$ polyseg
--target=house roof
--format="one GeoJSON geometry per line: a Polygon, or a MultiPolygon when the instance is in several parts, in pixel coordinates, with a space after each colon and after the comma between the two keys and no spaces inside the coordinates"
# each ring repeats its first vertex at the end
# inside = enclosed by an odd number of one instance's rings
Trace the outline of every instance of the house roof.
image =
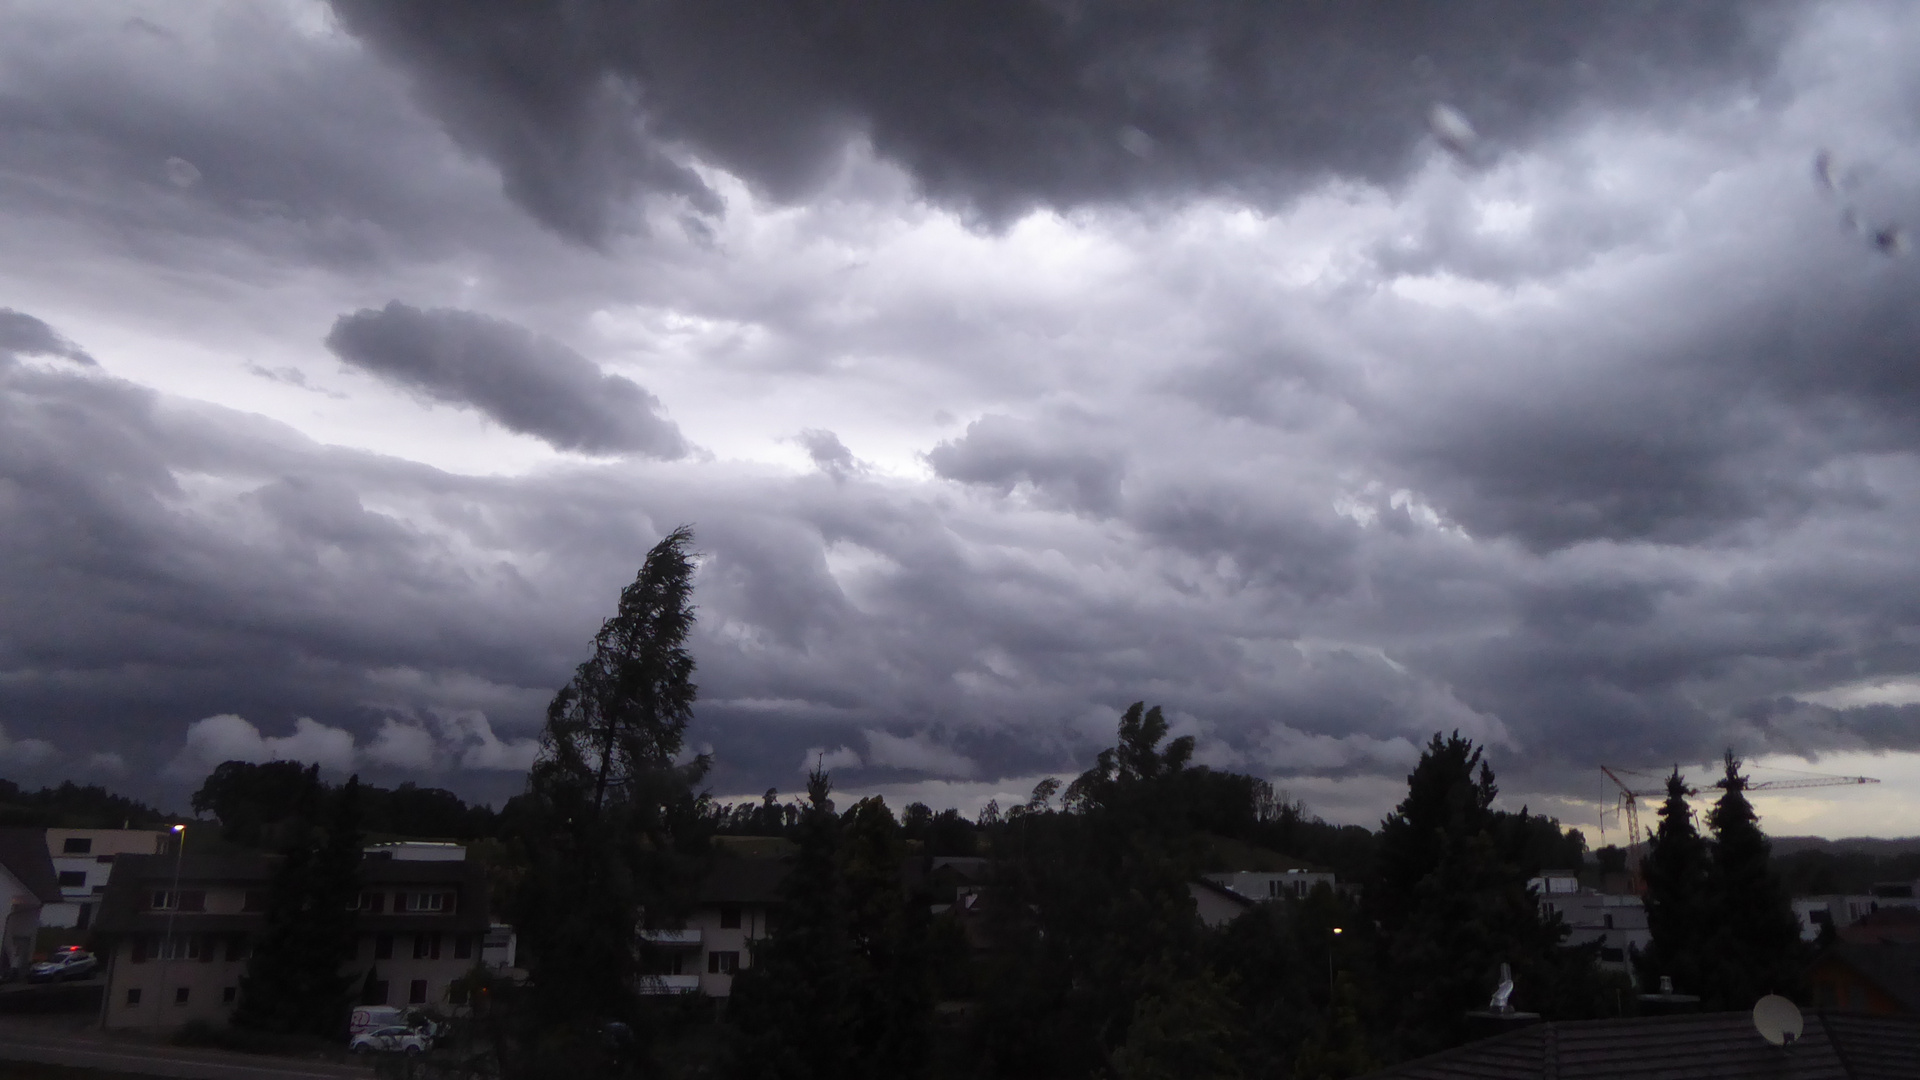
{"type": "Polygon", "coordinates": [[[1204,877],[1196,877],[1190,881],[1190,888],[1209,891],[1238,905],[1247,908],[1253,907],[1258,902],[1224,885],[1204,877]]]}
{"type": "MultiPolygon", "coordinates": [[[[413,929],[466,931],[486,928],[491,922],[483,867],[470,862],[366,859],[359,866],[363,887],[440,885],[463,890],[457,912],[441,914],[407,913],[363,913],[357,923],[363,932],[413,929]]],[[[139,899],[142,889],[169,886],[175,875],[175,858],[167,855],[138,856],[123,855],[116,858],[94,927],[102,933],[147,932],[165,923],[165,914],[142,910],[139,899]]],[[[217,886],[267,888],[280,857],[254,853],[215,853],[180,857],[177,877],[182,888],[217,886]]],[[[261,913],[196,913],[192,917],[192,929],[213,932],[257,930],[265,918],[261,913]]]]}
{"type": "Polygon", "coordinates": [[[1920,1080],[1920,1019],[1829,1013],[1806,1013],[1803,1037],[1786,1047],[1774,1047],[1759,1036],[1747,1011],[1660,1017],[1542,1023],[1368,1074],[1377,1080],[1710,1080],[1762,1077],[1772,1080],[1920,1080]]]}
{"type": "Polygon", "coordinates": [[[733,903],[774,904],[782,901],[782,887],[791,867],[789,860],[721,856],[713,860],[708,871],[695,888],[695,900],[699,903],[733,903]]]}
{"type": "Polygon", "coordinates": [[[1858,944],[1840,943],[1827,950],[1816,961],[1816,965],[1839,964],[1849,968],[1897,1001],[1911,1015],[1920,1017],[1920,943],[1901,943],[1858,944]]]}
{"type": "Polygon", "coordinates": [[[0,863],[43,904],[60,902],[61,895],[45,836],[46,830],[41,828],[0,828],[0,863]]]}

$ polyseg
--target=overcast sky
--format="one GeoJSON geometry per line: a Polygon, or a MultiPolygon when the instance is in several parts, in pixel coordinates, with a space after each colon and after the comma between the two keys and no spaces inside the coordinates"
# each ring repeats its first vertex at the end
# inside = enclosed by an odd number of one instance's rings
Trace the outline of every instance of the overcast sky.
{"type": "Polygon", "coordinates": [[[1920,26],[1905,3],[1299,5],[1024,3],[130,3],[16,2],[0,20],[0,776],[97,781],[174,806],[218,760],[280,756],[497,799],[520,789],[543,712],[653,542],[688,522],[700,547],[696,747],[713,751],[717,794],[795,790],[818,758],[845,788],[968,806],[1086,766],[1132,700],[1163,704],[1205,763],[1269,776],[1329,818],[1377,821],[1428,735],[1455,728],[1487,743],[1509,797],[1590,824],[1604,763],[1652,768],[1735,750],[1773,766],[1883,776],[1884,786],[1768,803],[1776,832],[1920,834],[1920,407],[1920,26]]]}

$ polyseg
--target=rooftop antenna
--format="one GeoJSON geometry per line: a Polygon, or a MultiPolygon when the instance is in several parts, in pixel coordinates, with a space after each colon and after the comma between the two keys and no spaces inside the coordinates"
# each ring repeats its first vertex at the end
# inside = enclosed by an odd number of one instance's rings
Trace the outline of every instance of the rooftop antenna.
{"type": "Polygon", "coordinates": [[[1802,1015],[1798,1007],[1790,1000],[1780,995],[1770,994],[1759,998],[1752,1011],[1753,1023],[1761,1036],[1768,1042],[1777,1046],[1787,1046],[1800,1038],[1804,1028],[1802,1015]]]}

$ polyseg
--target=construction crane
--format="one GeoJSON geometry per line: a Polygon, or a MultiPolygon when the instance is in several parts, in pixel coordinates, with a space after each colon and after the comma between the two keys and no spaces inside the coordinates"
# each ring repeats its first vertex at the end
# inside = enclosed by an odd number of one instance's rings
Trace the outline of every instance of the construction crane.
{"type": "MultiPolygon", "coordinates": [[[[1637,803],[1640,798],[1666,798],[1667,792],[1665,788],[1635,790],[1618,776],[1613,768],[1603,765],[1599,768],[1620,791],[1617,798],[1616,815],[1625,817],[1628,829],[1628,843],[1624,846],[1628,852],[1644,839],[1638,826],[1637,803]]],[[[1853,786],[1881,783],[1878,779],[1861,776],[1831,776],[1809,774],[1799,777],[1742,784],[1742,791],[1772,791],[1837,786],[1853,786]]],[[[1638,863],[1629,857],[1629,877],[1636,891],[1641,887],[1638,863]]],[[[1700,795],[1700,788],[1688,786],[1682,789],[1687,796],[1700,795]]],[[[1628,775],[1645,776],[1650,774],[1622,768],[1628,775]]],[[[1723,778],[1714,785],[1724,788],[1727,782],[1723,778]]],[[[1604,840],[1604,813],[1600,821],[1604,840]]],[[[1738,765],[1729,752],[1729,760],[1734,766],[1738,765]]]]}

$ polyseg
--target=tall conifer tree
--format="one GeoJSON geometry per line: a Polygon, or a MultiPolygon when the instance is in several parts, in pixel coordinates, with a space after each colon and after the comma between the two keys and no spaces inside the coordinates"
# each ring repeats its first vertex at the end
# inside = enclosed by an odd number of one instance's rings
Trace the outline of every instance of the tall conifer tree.
{"type": "Polygon", "coordinates": [[[1660,822],[1641,865],[1646,886],[1644,902],[1651,941],[1648,949],[1635,959],[1642,989],[1657,989],[1663,976],[1671,979],[1676,992],[1702,994],[1709,992],[1712,978],[1706,958],[1707,940],[1712,920],[1710,897],[1712,871],[1709,849],[1695,827],[1686,781],[1676,768],[1667,780],[1667,798],[1658,812],[1660,822]]]}
{"type": "Polygon", "coordinates": [[[1724,791],[1707,817],[1713,837],[1710,909],[1713,917],[1709,951],[1716,977],[1710,991],[1711,1003],[1730,1009],[1749,1008],[1760,996],[1770,993],[1794,995],[1800,991],[1806,957],[1788,892],[1770,866],[1770,843],[1759,828],[1757,816],[1744,794],[1748,781],[1739,771],[1740,763],[1729,750],[1725,759],[1725,774],[1717,784],[1724,791]]]}

